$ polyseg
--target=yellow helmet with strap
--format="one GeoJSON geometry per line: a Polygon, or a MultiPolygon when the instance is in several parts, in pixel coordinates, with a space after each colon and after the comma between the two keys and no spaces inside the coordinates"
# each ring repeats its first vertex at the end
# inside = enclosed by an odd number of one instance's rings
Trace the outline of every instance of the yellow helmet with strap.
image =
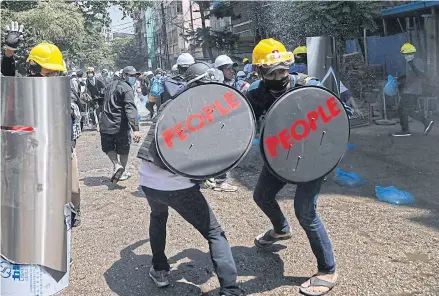
{"type": "Polygon", "coordinates": [[[58,71],[63,72],[67,71],[65,64],[63,60],[63,56],[61,52],[57,46],[53,44],[44,42],[37,45],[31,50],[29,55],[26,61],[28,62],[32,61],[36,63],[42,67],[42,68],[54,71],[58,71]]]}
{"type": "Polygon", "coordinates": [[[247,58],[245,58],[241,61],[244,63],[249,62],[249,59],[247,58]]]}
{"type": "Polygon", "coordinates": [[[295,55],[302,54],[307,54],[307,47],[305,46],[298,46],[300,47],[296,47],[293,51],[294,56],[295,55]]]}
{"type": "Polygon", "coordinates": [[[94,74],[94,70],[95,71],[93,67],[88,67],[86,71],[88,73],[89,72],[93,72],[94,74]]]}
{"type": "Polygon", "coordinates": [[[415,46],[410,43],[405,43],[401,48],[401,50],[400,50],[402,54],[411,54],[416,53],[417,50],[416,50],[415,46]]]}
{"type": "Polygon", "coordinates": [[[285,46],[280,42],[272,38],[264,39],[259,42],[255,47],[253,51],[253,64],[260,66],[268,66],[275,65],[281,63],[285,63],[290,64],[294,62],[294,56],[292,52],[287,52],[285,46]]]}

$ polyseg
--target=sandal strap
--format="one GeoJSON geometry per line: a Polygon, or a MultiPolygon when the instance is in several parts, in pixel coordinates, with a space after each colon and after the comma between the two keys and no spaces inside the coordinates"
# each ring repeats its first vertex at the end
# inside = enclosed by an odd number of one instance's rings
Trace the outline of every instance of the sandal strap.
{"type": "Polygon", "coordinates": [[[310,287],[315,287],[319,286],[323,287],[332,288],[337,285],[335,284],[337,283],[333,283],[325,280],[320,279],[315,276],[314,276],[310,278],[310,287]]]}

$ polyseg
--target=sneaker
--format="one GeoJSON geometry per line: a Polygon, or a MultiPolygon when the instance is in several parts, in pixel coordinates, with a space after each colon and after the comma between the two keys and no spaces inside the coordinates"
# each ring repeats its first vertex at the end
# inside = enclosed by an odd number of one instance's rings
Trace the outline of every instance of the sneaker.
{"type": "Polygon", "coordinates": [[[71,219],[71,226],[74,227],[79,227],[81,224],[81,215],[80,211],[75,211],[77,212],[72,212],[71,219]]]}
{"type": "Polygon", "coordinates": [[[402,131],[394,133],[393,132],[392,136],[397,137],[404,137],[411,136],[411,133],[408,131],[402,131]]]}
{"type": "Polygon", "coordinates": [[[124,170],[123,166],[119,165],[118,164],[115,168],[113,175],[111,179],[111,182],[114,184],[116,184],[119,180],[124,172],[124,170]]]}
{"type": "Polygon", "coordinates": [[[236,192],[238,188],[239,187],[231,185],[229,183],[225,182],[224,182],[219,185],[215,185],[214,189],[215,191],[226,192],[236,192]]]}
{"type": "Polygon", "coordinates": [[[216,185],[214,180],[212,177],[211,179],[205,180],[202,184],[202,188],[205,189],[214,189],[216,185]]]}
{"type": "Polygon", "coordinates": [[[169,279],[168,279],[170,272],[165,270],[157,271],[155,270],[153,266],[151,266],[149,273],[150,278],[152,279],[156,286],[160,288],[165,287],[169,285],[169,279]]]}
{"type": "Polygon", "coordinates": [[[427,135],[431,130],[434,123],[434,121],[431,121],[428,123],[429,124],[425,126],[424,135],[427,135]]]}
{"type": "Polygon", "coordinates": [[[119,181],[124,181],[130,178],[132,175],[130,172],[126,172],[126,170],[121,176],[119,179],[119,181]]]}

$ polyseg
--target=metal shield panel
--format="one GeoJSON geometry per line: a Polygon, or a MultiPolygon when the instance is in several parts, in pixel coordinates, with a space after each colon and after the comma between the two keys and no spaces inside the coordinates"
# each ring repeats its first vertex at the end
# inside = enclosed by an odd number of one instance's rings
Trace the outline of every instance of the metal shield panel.
{"type": "Polygon", "coordinates": [[[338,98],[331,92],[319,87],[310,86],[294,89],[285,94],[276,101],[267,113],[261,135],[261,149],[264,160],[269,169],[278,177],[287,182],[294,183],[307,182],[320,178],[333,170],[341,159],[348,143],[350,131],[348,118],[347,114],[338,98]]]}
{"type": "Polygon", "coordinates": [[[316,78],[323,82],[324,87],[338,95],[340,93],[339,88],[339,84],[338,73],[339,65],[337,57],[335,37],[326,36],[320,36],[318,37],[307,37],[306,41],[307,45],[308,75],[316,78]]]}
{"type": "Polygon", "coordinates": [[[162,160],[171,171],[186,177],[194,179],[204,179],[219,175],[235,167],[249,150],[255,133],[255,118],[251,107],[246,99],[241,93],[226,85],[215,83],[209,83],[187,89],[170,102],[161,113],[156,126],[156,137],[157,149],[162,160]]]}
{"type": "Polygon", "coordinates": [[[38,264],[64,273],[67,269],[67,258],[66,226],[64,215],[64,205],[70,202],[71,192],[71,127],[69,81],[69,77],[36,78],[20,77],[1,77],[1,243],[1,255],[10,261],[21,264],[38,264]]]}

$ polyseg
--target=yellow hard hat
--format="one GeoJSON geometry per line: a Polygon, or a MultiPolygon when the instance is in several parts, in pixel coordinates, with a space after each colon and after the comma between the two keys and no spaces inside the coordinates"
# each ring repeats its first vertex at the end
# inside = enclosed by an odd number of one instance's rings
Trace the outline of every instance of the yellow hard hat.
{"type": "Polygon", "coordinates": [[[293,53],[287,51],[284,45],[280,42],[272,38],[264,39],[259,42],[255,47],[253,51],[253,64],[261,66],[268,66],[277,64],[282,63],[294,63],[294,57],[293,53]]]}
{"type": "Polygon", "coordinates": [[[411,54],[416,53],[417,50],[416,50],[415,46],[410,43],[405,43],[401,48],[401,50],[400,50],[402,54],[411,54]]]}
{"type": "Polygon", "coordinates": [[[44,42],[35,46],[30,52],[29,56],[26,61],[28,62],[33,61],[42,67],[42,68],[50,70],[63,72],[67,71],[66,67],[63,61],[63,57],[61,52],[57,46],[49,43],[44,42]]]}
{"type": "Polygon", "coordinates": [[[306,54],[307,52],[307,47],[305,46],[298,46],[300,47],[296,47],[293,52],[294,55],[302,54],[306,54]]]}
{"type": "Polygon", "coordinates": [[[94,68],[92,67],[88,67],[86,71],[87,72],[94,72],[94,68]]]}
{"type": "Polygon", "coordinates": [[[249,59],[247,58],[245,58],[241,61],[244,63],[249,61],[249,59]]]}

